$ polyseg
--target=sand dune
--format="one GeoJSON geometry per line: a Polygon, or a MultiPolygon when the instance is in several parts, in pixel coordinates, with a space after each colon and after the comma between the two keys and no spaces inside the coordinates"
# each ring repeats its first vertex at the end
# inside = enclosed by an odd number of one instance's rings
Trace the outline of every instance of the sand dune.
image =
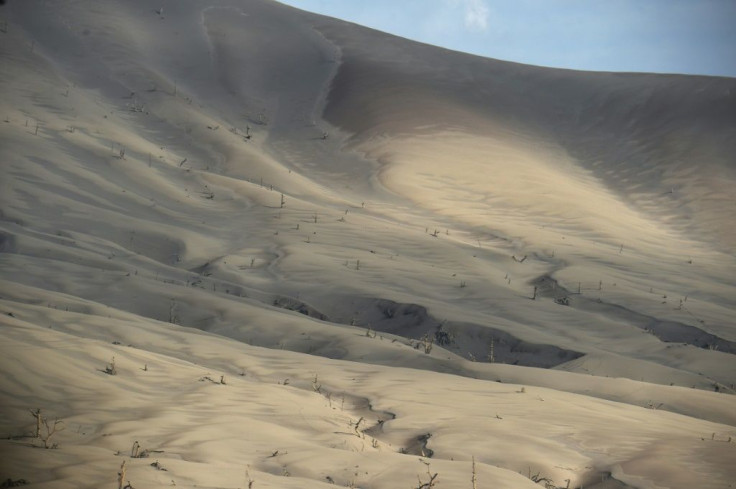
{"type": "Polygon", "coordinates": [[[433,487],[474,487],[485,488],[718,488],[734,486],[736,346],[736,236],[731,225],[736,195],[736,80],[727,78],[577,72],[520,65],[450,52],[263,0],[161,1],[46,2],[25,0],[0,7],[0,88],[0,309],[2,396],[0,482],[38,487],[117,487],[122,462],[131,487],[421,487],[437,474],[433,487]],[[35,436],[36,410],[59,432],[35,436]],[[134,441],[146,457],[131,457],[134,441]]]}

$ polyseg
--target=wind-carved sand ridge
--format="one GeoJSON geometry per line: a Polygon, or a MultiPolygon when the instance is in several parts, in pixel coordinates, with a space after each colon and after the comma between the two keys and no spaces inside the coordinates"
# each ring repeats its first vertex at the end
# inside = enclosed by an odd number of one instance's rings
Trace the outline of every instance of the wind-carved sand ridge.
{"type": "Polygon", "coordinates": [[[24,0],[0,7],[0,313],[1,349],[0,485],[37,487],[382,488],[719,488],[736,486],[736,404],[735,400],[736,266],[732,218],[736,196],[736,81],[730,78],[577,72],[532,67],[450,52],[300,11],[266,0],[221,0],[54,2],[24,0]]]}

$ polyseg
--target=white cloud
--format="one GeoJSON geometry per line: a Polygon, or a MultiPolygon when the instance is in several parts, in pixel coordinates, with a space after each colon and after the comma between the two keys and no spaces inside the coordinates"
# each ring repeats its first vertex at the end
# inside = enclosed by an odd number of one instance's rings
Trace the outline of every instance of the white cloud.
{"type": "Polygon", "coordinates": [[[480,30],[484,31],[488,29],[489,9],[484,0],[463,0],[463,4],[465,17],[465,26],[472,30],[480,30]]]}
{"type": "Polygon", "coordinates": [[[474,31],[483,31],[487,30],[489,21],[490,10],[485,0],[444,0],[445,5],[455,11],[461,11],[463,15],[464,25],[466,29],[474,31]]]}

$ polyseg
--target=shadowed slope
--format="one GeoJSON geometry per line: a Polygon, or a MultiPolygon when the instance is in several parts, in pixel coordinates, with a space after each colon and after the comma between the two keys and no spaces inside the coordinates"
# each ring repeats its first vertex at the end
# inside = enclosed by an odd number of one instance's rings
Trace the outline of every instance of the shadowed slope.
{"type": "Polygon", "coordinates": [[[360,27],[323,21],[316,27],[341,48],[341,67],[333,82],[325,118],[353,133],[353,145],[387,133],[396,136],[435,134],[444,130],[459,130],[492,139],[495,135],[518,134],[534,144],[552,145],[569,154],[576,166],[587,171],[625,203],[686,233],[705,232],[719,249],[726,250],[736,245],[736,235],[731,227],[722,225],[736,204],[731,189],[736,181],[736,168],[733,155],[736,150],[736,80],[728,78],[642,74],[591,73],[526,66],[447,51],[438,57],[438,48],[405,41],[360,27]]]}

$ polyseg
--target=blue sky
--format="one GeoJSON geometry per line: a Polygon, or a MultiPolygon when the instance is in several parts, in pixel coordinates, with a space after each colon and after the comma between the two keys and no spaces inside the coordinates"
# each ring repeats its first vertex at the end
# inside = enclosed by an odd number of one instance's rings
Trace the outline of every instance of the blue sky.
{"type": "Polygon", "coordinates": [[[367,0],[278,0],[295,7],[347,20],[415,40],[484,56],[537,65],[600,71],[628,71],[714,75],[736,77],[736,0],[367,0]]]}

